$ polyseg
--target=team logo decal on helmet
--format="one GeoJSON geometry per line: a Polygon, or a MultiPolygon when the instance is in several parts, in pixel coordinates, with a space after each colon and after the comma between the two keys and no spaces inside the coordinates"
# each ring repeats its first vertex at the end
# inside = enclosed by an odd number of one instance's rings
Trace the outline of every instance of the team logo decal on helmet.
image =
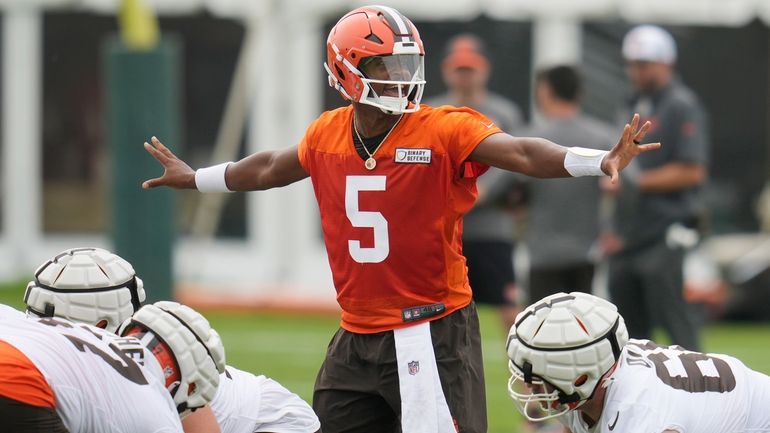
{"type": "Polygon", "coordinates": [[[523,415],[534,422],[558,416],[579,407],[594,395],[603,375],[614,367],[622,349],[628,341],[628,334],[623,320],[614,305],[605,300],[585,293],[575,292],[569,294],[559,293],[545,298],[520,313],[509,333],[507,347],[511,375],[508,385],[510,395],[523,415]]]}
{"type": "Polygon", "coordinates": [[[210,402],[216,393],[219,382],[219,375],[225,371],[225,357],[224,348],[218,334],[201,314],[188,307],[175,302],[161,301],[143,307],[121,325],[117,333],[122,336],[136,336],[152,351],[163,369],[169,390],[180,414],[184,415],[210,402]]]}
{"type": "Polygon", "coordinates": [[[45,263],[36,270],[34,280],[29,282],[25,291],[24,300],[29,315],[40,317],[60,317],[74,321],[98,326],[114,332],[120,324],[138,310],[145,298],[142,280],[137,277],[130,263],[118,256],[106,250],[98,248],[75,248],[64,251],[45,263]]]}
{"type": "Polygon", "coordinates": [[[386,6],[366,6],[354,10],[343,16],[331,30],[327,40],[327,61],[324,66],[328,74],[329,84],[340,92],[344,99],[377,107],[390,115],[418,111],[425,84],[424,73],[424,48],[417,29],[409,19],[394,9],[386,6]]]}

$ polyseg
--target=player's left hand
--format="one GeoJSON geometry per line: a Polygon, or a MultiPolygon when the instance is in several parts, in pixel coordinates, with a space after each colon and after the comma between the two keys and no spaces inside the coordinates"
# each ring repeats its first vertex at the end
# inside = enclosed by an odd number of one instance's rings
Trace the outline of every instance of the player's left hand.
{"type": "Polygon", "coordinates": [[[602,162],[602,169],[610,178],[612,183],[617,183],[619,172],[629,164],[631,160],[641,153],[644,152],[657,149],[661,147],[661,143],[654,143],[640,144],[642,140],[651,126],[649,120],[639,127],[640,119],[639,113],[635,113],[630,125],[626,123],[619,141],[610,151],[602,162]]]}

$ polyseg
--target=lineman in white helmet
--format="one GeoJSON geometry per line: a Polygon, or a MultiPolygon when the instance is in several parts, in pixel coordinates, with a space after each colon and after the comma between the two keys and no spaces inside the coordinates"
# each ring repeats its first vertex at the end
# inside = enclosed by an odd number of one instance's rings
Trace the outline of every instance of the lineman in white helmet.
{"type": "MultiPolygon", "coordinates": [[[[130,264],[118,256],[107,251],[95,248],[79,248],[64,251],[41,266],[36,273],[36,279],[29,284],[24,298],[29,316],[54,316],[98,326],[116,332],[121,323],[129,319],[145,298],[141,280],[136,278],[138,290],[136,297],[120,283],[134,277],[134,271],[130,264]],[[100,276],[115,275],[111,286],[104,282],[94,283],[100,276]],[[122,274],[118,269],[126,270],[122,274]]],[[[267,431],[279,431],[291,433],[311,433],[320,429],[320,422],[310,406],[302,399],[275,381],[262,375],[258,376],[232,367],[221,368],[218,351],[211,354],[219,372],[219,386],[214,388],[216,393],[209,405],[201,410],[197,410],[182,420],[186,433],[202,432],[218,426],[223,433],[249,433],[267,431]]],[[[147,321],[150,312],[158,314],[156,310],[143,308],[132,317],[137,322],[147,321]]],[[[179,391],[182,386],[190,383],[181,381],[175,397],[175,402],[184,397],[179,391]]],[[[156,302],[155,308],[176,310],[156,302]]],[[[210,392],[211,388],[196,391],[196,395],[210,392]]],[[[120,331],[137,333],[136,328],[128,330],[123,326],[120,331]]],[[[222,353],[221,362],[224,367],[224,358],[222,353]]]]}
{"type": "Polygon", "coordinates": [[[36,317],[59,317],[77,322],[90,324],[114,332],[120,324],[138,310],[145,298],[145,294],[142,280],[137,277],[130,263],[118,256],[106,250],[98,248],[74,248],[62,252],[39,267],[35,273],[35,279],[28,283],[24,297],[28,315],[36,317]]]}
{"type": "MultiPolygon", "coordinates": [[[[198,411],[183,418],[182,423],[186,433],[210,432],[220,429],[224,433],[247,433],[279,431],[289,433],[312,433],[320,430],[320,422],[308,404],[276,382],[263,376],[256,376],[224,364],[224,354],[218,335],[208,328],[208,323],[190,309],[174,302],[159,302],[143,307],[118,330],[121,335],[134,336],[144,342],[148,339],[158,343],[146,343],[150,349],[165,341],[175,354],[185,350],[194,338],[198,339],[208,351],[208,355],[200,350],[199,344],[177,359],[178,374],[167,378],[167,384],[179,408],[194,407],[208,401],[213,417],[207,411],[198,411]],[[174,317],[182,320],[193,334],[185,333],[165,335],[143,331],[146,325],[156,330],[166,330],[166,323],[174,323],[174,317]],[[202,369],[202,364],[210,364],[209,360],[213,360],[216,367],[214,371],[210,366],[202,369]]],[[[169,361],[168,366],[173,367],[169,361]]]]}
{"type": "Polygon", "coordinates": [[[217,334],[201,315],[179,304],[166,302],[143,307],[124,326],[122,336],[82,323],[75,323],[59,317],[35,318],[3,309],[0,316],[0,409],[5,425],[0,430],[18,433],[30,432],[183,432],[180,417],[207,404],[215,394],[219,379],[219,372],[224,370],[224,350],[217,334]]]}
{"type": "Polygon", "coordinates": [[[613,304],[589,294],[574,292],[557,294],[544,298],[520,313],[508,336],[507,349],[512,376],[509,381],[509,392],[520,411],[529,419],[536,422],[555,417],[574,433],[603,432],[613,431],[649,433],[714,433],[730,431],[770,431],[770,412],[766,409],[770,397],[770,377],[749,369],[738,360],[730,356],[687,351],[678,346],[662,347],[648,340],[629,340],[623,319],[613,304]]]}
{"type": "Polygon", "coordinates": [[[186,306],[170,301],[160,301],[142,307],[120,326],[117,333],[122,336],[131,336],[140,340],[144,346],[151,350],[161,364],[165,375],[166,387],[170,392],[180,414],[187,415],[189,410],[194,410],[205,405],[213,399],[219,384],[219,375],[225,371],[225,359],[224,348],[217,332],[211,328],[208,322],[203,316],[186,306]]]}
{"type": "Polygon", "coordinates": [[[624,322],[612,304],[599,298],[579,292],[561,293],[549,296],[520,313],[508,336],[509,368],[512,374],[509,384],[509,390],[514,401],[519,403],[523,414],[532,421],[539,421],[559,416],[584,404],[595,392],[602,376],[612,368],[628,338],[624,322]],[[533,403],[543,411],[535,417],[529,409],[533,403]]]}

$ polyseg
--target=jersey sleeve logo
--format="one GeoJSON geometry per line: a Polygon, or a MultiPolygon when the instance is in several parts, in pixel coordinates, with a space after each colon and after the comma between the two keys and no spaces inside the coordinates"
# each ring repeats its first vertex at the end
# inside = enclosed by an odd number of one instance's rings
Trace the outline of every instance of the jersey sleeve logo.
{"type": "Polygon", "coordinates": [[[432,149],[421,148],[397,148],[394,155],[394,163],[417,164],[431,164],[432,149]]]}
{"type": "Polygon", "coordinates": [[[619,410],[616,414],[614,421],[610,424],[608,424],[608,427],[610,431],[613,431],[616,426],[618,420],[619,414],[619,410]]]}

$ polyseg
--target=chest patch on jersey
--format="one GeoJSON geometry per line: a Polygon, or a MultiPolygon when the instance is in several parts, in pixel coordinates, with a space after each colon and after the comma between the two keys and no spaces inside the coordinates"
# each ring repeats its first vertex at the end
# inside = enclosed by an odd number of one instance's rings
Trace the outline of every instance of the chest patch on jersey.
{"type": "Polygon", "coordinates": [[[431,162],[432,150],[430,149],[408,148],[397,148],[394,155],[394,163],[417,164],[428,164],[431,162]]]}

